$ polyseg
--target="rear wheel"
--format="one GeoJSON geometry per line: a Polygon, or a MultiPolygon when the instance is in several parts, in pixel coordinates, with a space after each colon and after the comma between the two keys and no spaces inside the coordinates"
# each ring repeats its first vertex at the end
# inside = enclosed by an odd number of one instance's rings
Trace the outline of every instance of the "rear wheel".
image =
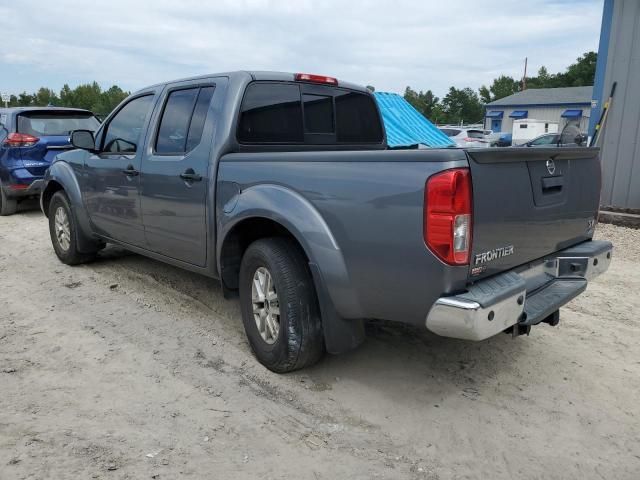
{"type": "Polygon", "coordinates": [[[0,216],[7,216],[11,215],[15,213],[17,209],[17,203],[18,203],[16,199],[8,198],[0,184],[0,216]]]}
{"type": "Polygon", "coordinates": [[[243,321],[248,340],[257,359],[270,370],[280,373],[296,370],[316,363],[322,356],[324,349],[321,320],[314,285],[305,259],[298,246],[287,238],[268,238],[259,240],[250,245],[243,257],[240,269],[240,298],[243,321]]]}
{"type": "Polygon", "coordinates": [[[50,202],[48,215],[50,235],[53,247],[56,254],[61,261],[68,265],[75,265],[87,262],[93,260],[97,252],[83,253],[78,251],[77,244],[77,236],[80,234],[77,229],[77,223],[68,199],[66,195],[63,191],[58,191],[53,196],[50,202]]]}

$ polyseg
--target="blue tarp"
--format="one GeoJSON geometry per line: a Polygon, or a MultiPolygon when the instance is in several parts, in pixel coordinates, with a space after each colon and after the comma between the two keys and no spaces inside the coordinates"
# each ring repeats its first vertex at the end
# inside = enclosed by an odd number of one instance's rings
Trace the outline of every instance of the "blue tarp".
{"type": "Polygon", "coordinates": [[[503,118],[504,111],[489,111],[486,113],[486,117],[493,118],[503,118]]]}
{"type": "Polygon", "coordinates": [[[567,109],[562,113],[561,117],[566,118],[580,118],[583,116],[582,112],[584,112],[580,109],[567,109]]]}
{"type": "Polygon", "coordinates": [[[374,94],[382,115],[387,137],[387,143],[391,147],[407,146],[421,144],[431,147],[446,147],[455,145],[451,140],[402,97],[398,94],[383,92],[375,92],[374,94]]]}
{"type": "Polygon", "coordinates": [[[528,111],[526,110],[514,110],[509,116],[510,118],[519,119],[523,119],[528,117],[528,111]]]}

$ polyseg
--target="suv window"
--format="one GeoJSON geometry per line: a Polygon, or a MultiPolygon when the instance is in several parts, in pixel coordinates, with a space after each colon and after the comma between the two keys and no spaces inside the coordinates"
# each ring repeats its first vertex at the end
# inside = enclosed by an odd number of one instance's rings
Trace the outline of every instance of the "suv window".
{"type": "Polygon", "coordinates": [[[300,90],[298,85],[290,84],[260,83],[253,83],[248,86],[242,103],[239,130],[239,138],[241,142],[254,143],[301,143],[304,139],[302,124],[302,109],[300,99],[300,90]]]}
{"type": "Polygon", "coordinates": [[[460,134],[461,132],[461,130],[445,128],[441,128],[440,130],[446,135],[449,137],[454,137],[460,134]]]}
{"type": "Polygon", "coordinates": [[[469,138],[480,139],[484,139],[485,137],[485,135],[483,131],[479,130],[469,130],[467,131],[467,135],[469,138]]]}
{"type": "Polygon", "coordinates": [[[136,152],[141,138],[147,115],[152,105],[153,95],[146,95],[132,100],[128,103],[116,114],[107,127],[103,139],[103,152],[132,154],[136,152]]]}
{"type": "Polygon", "coordinates": [[[556,135],[545,135],[531,141],[530,144],[533,145],[547,145],[556,144],[558,141],[558,136],[556,135]]]}
{"type": "Polygon", "coordinates": [[[157,154],[185,154],[197,146],[200,142],[208,108],[213,94],[213,87],[180,89],[170,92],[163,111],[158,132],[155,149],[157,154]]]}
{"type": "Polygon", "coordinates": [[[7,114],[2,113],[1,115],[0,113],[0,141],[4,140],[4,139],[8,134],[7,118],[7,114]]]}
{"type": "Polygon", "coordinates": [[[51,111],[47,112],[28,112],[20,114],[17,119],[17,131],[34,136],[68,136],[73,130],[89,130],[94,132],[99,128],[100,123],[94,115],[88,112],[51,111]]]}
{"type": "Polygon", "coordinates": [[[358,144],[371,143],[383,143],[383,132],[381,122],[374,100],[370,95],[326,86],[321,86],[299,83],[254,82],[248,86],[241,107],[238,131],[238,140],[242,143],[275,144],[295,144],[324,145],[340,143],[358,144]]]}

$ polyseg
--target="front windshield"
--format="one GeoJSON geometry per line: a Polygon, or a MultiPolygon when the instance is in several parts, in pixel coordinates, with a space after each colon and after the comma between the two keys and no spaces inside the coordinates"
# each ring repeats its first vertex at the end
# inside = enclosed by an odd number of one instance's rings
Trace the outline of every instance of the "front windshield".
{"type": "Polygon", "coordinates": [[[18,132],[35,136],[66,136],[75,130],[89,130],[94,132],[99,128],[100,123],[94,115],[90,113],[78,112],[29,112],[21,114],[18,118],[18,132]]]}

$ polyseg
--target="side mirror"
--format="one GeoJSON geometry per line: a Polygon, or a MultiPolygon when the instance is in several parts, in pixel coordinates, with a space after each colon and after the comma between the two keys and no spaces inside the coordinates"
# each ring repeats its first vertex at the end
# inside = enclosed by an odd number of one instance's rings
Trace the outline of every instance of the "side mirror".
{"type": "Polygon", "coordinates": [[[95,151],[95,142],[94,137],[92,132],[88,130],[76,130],[71,133],[70,140],[72,145],[76,148],[91,151],[95,151]]]}

